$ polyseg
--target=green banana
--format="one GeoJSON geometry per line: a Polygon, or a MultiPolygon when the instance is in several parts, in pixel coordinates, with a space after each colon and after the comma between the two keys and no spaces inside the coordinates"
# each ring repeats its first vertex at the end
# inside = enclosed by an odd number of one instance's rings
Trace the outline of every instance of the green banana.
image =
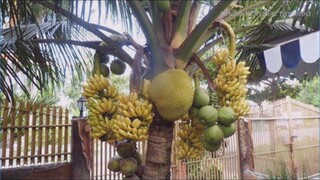
{"type": "Polygon", "coordinates": [[[100,54],[100,52],[98,51],[96,51],[94,55],[93,68],[93,72],[92,70],[93,74],[95,74],[100,75],[101,73],[101,66],[100,57],[101,59],[100,54]]]}

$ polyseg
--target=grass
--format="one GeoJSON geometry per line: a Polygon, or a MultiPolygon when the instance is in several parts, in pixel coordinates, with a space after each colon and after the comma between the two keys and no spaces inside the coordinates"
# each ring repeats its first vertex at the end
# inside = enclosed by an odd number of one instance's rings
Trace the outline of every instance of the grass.
{"type": "MultiPolygon", "coordinates": [[[[291,171],[290,156],[289,150],[289,146],[279,142],[276,142],[274,151],[281,151],[279,152],[271,152],[269,144],[261,145],[254,148],[255,157],[254,155],[255,166],[255,171],[269,175],[271,179],[292,179],[291,171]]],[[[319,146],[317,146],[319,143],[319,137],[310,137],[312,138],[296,139],[294,141],[294,154],[295,164],[297,168],[299,178],[306,177],[316,173],[318,173],[320,167],[319,162],[319,146]],[[309,146],[314,146],[316,147],[307,147],[309,146]]]]}

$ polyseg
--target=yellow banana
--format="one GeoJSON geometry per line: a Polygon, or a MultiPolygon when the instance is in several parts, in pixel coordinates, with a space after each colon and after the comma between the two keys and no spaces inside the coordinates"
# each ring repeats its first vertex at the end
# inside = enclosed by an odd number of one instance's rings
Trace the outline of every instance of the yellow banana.
{"type": "Polygon", "coordinates": [[[138,134],[140,136],[144,134],[142,129],[138,129],[137,135],[138,134]]]}
{"type": "Polygon", "coordinates": [[[134,109],[131,109],[129,106],[129,111],[130,117],[137,117],[137,115],[134,109]]]}
{"type": "Polygon", "coordinates": [[[123,129],[119,129],[119,134],[124,137],[127,137],[127,131],[126,133],[123,129]]]}
{"type": "Polygon", "coordinates": [[[126,126],[131,126],[132,123],[131,122],[130,118],[126,117],[124,120],[126,124],[126,126]]]}
{"type": "Polygon", "coordinates": [[[134,122],[133,120],[132,125],[133,127],[138,129],[139,128],[141,124],[141,119],[140,121],[137,117],[135,120],[134,118],[134,122]]]}
{"type": "Polygon", "coordinates": [[[127,117],[132,117],[130,113],[126,110],[122,110],[122,114],[127,117]]]}
{"type": "Polygon", "coordinates": [[[150,80],[144,79],[143,84],[142,93],[144,97],[148,99],[149,98],[148,91],[151,83],[150,80]]]}
{"type": "Polygon", "coordinates": [[[140,107],[136,107],[135,110],[136,113],[138,117],[142,117],[142,113],[143,113],[140,107]]]}
{"type": "Polygon", "coordinates": [[[132,134],[134,135],[138,135],[138,129],[134,127],[133,129],[132,127],[132,134]]]}
{"type": "Polygon", "coordinates": [[[143,107],[141,117],[144,118],[148,117],[149,113],[150,113],[146,107],[143,107]]]}

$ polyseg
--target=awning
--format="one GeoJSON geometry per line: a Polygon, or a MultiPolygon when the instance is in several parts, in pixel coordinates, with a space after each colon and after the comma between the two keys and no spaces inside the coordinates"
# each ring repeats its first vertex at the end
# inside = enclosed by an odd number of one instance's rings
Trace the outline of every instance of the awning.
{"type": "Polygon", "coordinates": [[[320,41],[320,31],[317,31],[286,42],[279,44],[275,47],[264,51],[258,54],[258,56],[260,63],[261,69],[266,77],[272,77],[276,74],[280,76],[288,76],[291,72],[298,78],[302,77],[306,73],[312,77],[318,73],[319,75],[320,41]]]}

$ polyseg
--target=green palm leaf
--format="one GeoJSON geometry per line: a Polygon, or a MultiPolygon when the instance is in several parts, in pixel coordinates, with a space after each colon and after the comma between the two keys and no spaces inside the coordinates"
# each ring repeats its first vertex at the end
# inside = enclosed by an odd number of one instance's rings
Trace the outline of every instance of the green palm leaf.
{"type": "MultiPolygon", "coordinates": [[[[86,35],[81,29],[77,29],[73,26],[69,27],[68,22],[59,22],[55,23],[43,23],[38,25],[34,24],[26,25],[21,25],[18,32],[11,28],[3,29],[4,45],[1,52],[2,56],[2,74],[5,80],[11,79],[16,82],[23,91],[27,94],[29,94],[21,79],[24,76],[31,80],[37,89],[47,88],[48,83],[59,85],[62,83],[66,76],[70,75],[73,71],[84,72],[87,70],[88,58],[90,55],[89,49],[66,44],[46,44],[38,43],[38,40],[52,40],[67,39],[69,37],[75,40],[87,40],[86,35]],[[80,32],[82,33],[75,33],[75,31],[80,32]]],[[[14,90],[7,86],[1,86],[1,90],[8,96],[11,96],[6,92],[14,90]]],[[[81,76],[81,73],[77,74],[81,76]]]]}

